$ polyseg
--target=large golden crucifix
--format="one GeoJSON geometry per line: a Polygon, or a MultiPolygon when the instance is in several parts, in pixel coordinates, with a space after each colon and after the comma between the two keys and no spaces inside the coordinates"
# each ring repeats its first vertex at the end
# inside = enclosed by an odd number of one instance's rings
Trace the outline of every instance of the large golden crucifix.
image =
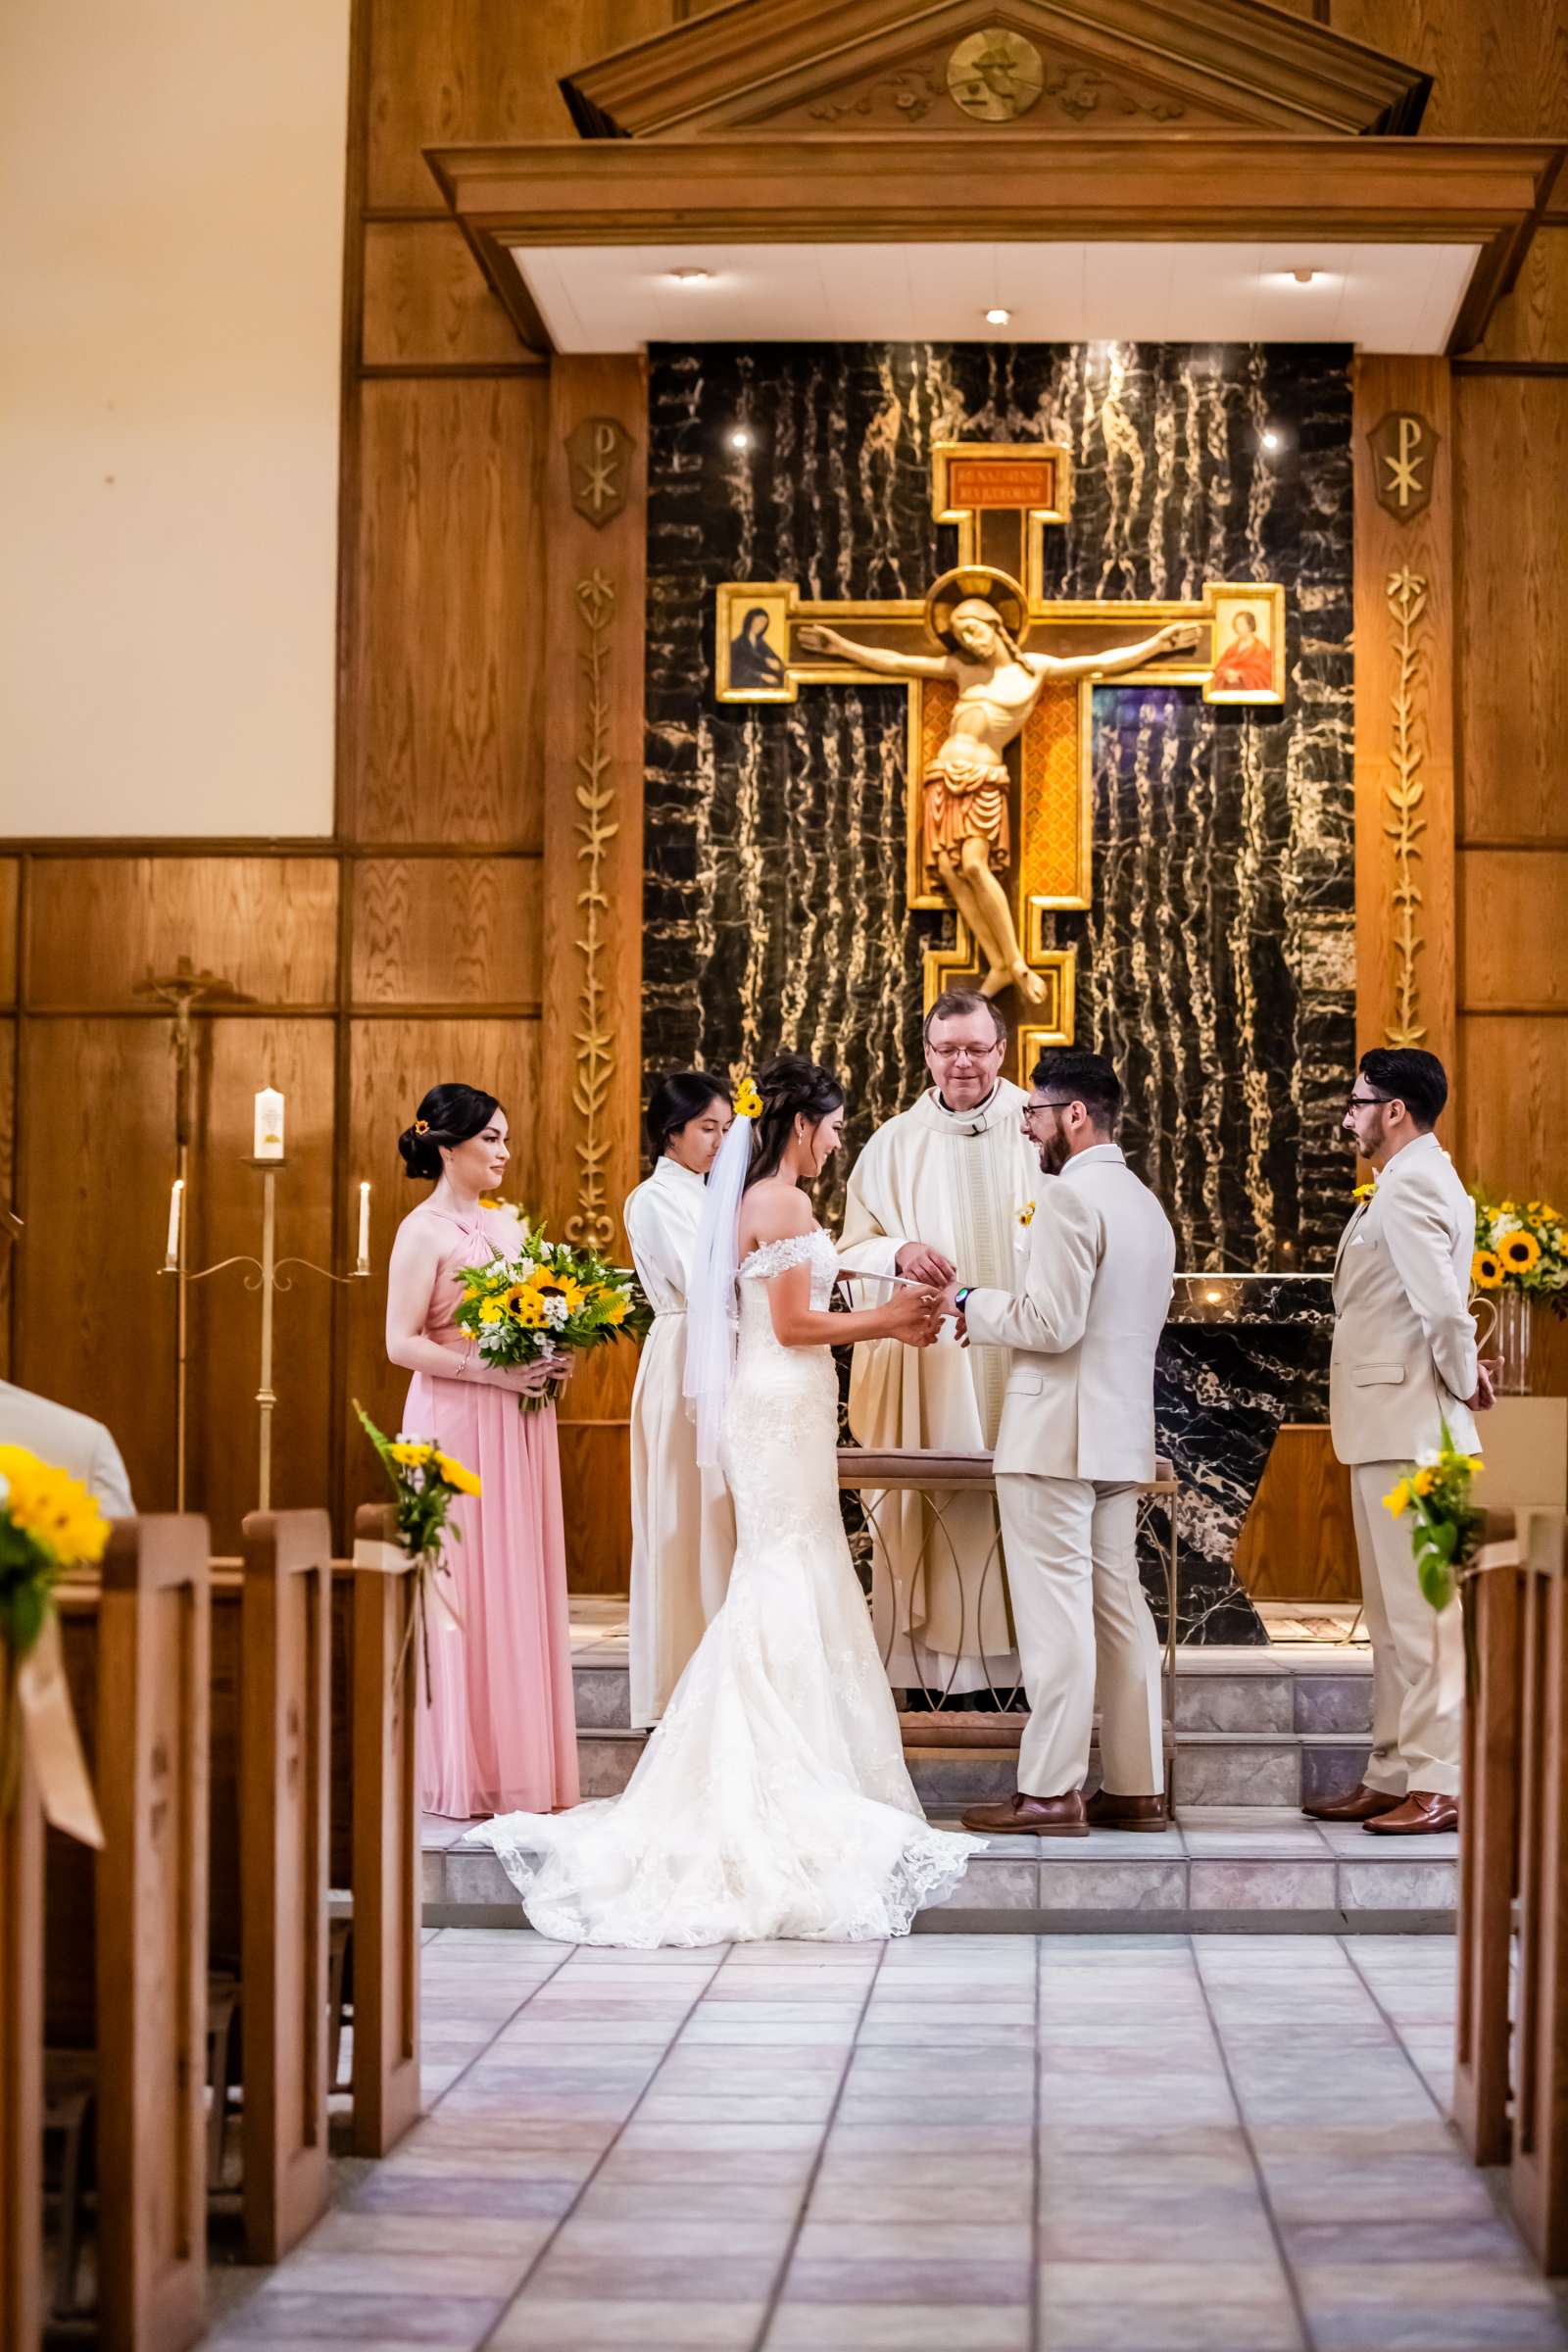
{"type": "Polygon", "coordinates": [[[804,600],[791,582],[723,583],[717,590],[716,675],[720,702],[794,702],[803,683],[905,681],[908,687],[907,904],[912,910],[955,909],[954,941],[924,949],[924,1002],[963,984],[1011,1002],[1021,1070],[1042,1047],[1073,1040],[1077,952],[1048,945],[1049,915],[1091,906],[1091,704],[1095,685],[1110,678],[1194,687],[1210,703],[1279,706],[1284,692],[1284,590],[1276,584],[1206,582],[1200,602],[1057,601],[1045,595],[1045,530],[1067,520],[1071,494],[1070,454],[1057,444],[939,443],[932,462],[934,518],[957,527],[957,562],[921,600],[804,600]]]}

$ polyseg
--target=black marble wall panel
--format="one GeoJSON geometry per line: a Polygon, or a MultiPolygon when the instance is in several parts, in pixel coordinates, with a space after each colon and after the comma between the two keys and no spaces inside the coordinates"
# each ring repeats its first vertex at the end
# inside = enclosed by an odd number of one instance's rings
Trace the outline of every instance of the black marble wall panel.
{"type": "MultiPolygon", "coordinates": [[[[930,451],[942,439],[1054,439],[1074,455],[1074,513],[1046,538],[1050,592],[1067,598],[1198,598],[1206,578],[1280,580],[1288,592],[1288,703],[1280,713],[1206,708],[1193,690],[1105,686],[1094,698],[1094,906],[1054,918],[1054,940],[1079,952],[1079,1037],[1115,1055],[1128,1093],[1125,1147],[1170,1209],[1183,1266],[1329,1263],[1351,1171],[1337,1126],[1353,1055],[1350,400],[1347,352],[1336,347],[660,347],[651,356],[644,1059],[650,1074],[686,1063],[737,1072],[787,1043],[840,1068],[850,1095],[848,1164],[860,1141],[922,1085],[919,949],[944,918],[905,911],[906,700],[901,688],[808,686],[795,706],[719,706],[712,697],[712,591],[724,579],[792,579],[813,598],[916,597],[956,557],[956,534],[930,519],[930,451]]],[[[1216,1603],[1239,1509],[1224,1509],[1194,1551],[1195,1615],[1216,1603]]],[[[1258,1364],[1259,1390],[1291,1388],[1291,1412],[1323,1408],[1258,1364]]]]}

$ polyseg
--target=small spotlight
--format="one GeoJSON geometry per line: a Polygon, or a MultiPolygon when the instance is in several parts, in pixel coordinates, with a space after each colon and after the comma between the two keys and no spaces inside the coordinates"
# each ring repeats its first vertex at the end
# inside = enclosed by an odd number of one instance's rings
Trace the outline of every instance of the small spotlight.
{"type": "Polygon", "coordinates": [[[1271,452],[1277,451],[1284,446],[1284,436],[1276,427],[1268,426],[1263,429],[1260,435],[1261,448],[1271,452]]]}
{"type": "Polygon", "coordinates": [[[751,448],[755,438],[750,428],[742,425],[732,429],[727,436],[728,445],[732,450],[743,452],[751,448]]]}
{"type": "Polygon", "coordinates": [[[985,313],[986,322],[993,325],[1005,325],[1011,321],[1011,314],[1009,310],[1001,306],[989,308],[985,313]]]}
{"type": "Polygon", "coordinates": [[[671,279],[678,284],[689,285],[710,282],[713,273],[705,268],[683,266],[671,270],[668,273],[671,279]]]}
{"type": "Polygon", "coordinates": [[[1298,268],[1291,272],[1296,284],[1303,286],[1312,285],[1319,272],[1313,268],[1298,268]]]}

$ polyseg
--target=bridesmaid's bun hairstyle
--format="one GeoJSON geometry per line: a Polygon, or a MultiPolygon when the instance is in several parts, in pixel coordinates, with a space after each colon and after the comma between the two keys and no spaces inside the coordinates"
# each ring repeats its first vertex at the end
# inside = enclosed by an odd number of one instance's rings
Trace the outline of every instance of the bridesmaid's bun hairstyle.
{"type": "Polygon", "coordinates": [[[646,1116],[646,1133],[651,1157],[656,1161],[665,1154],[670,1139],[691,1120],[702,1115],[713,1102],[728,1102],[731,1090],[722,1080],[700,1070],[678,1070],[667,1075],[652,1093],[646,1116]]]}
{"type": "Polygon", "coordinates": [[[815,1124],[845,1103],[844,1090],[836,1073],[792,1052],[776,1054],[757,1074],[755,1082],[764,1107],[757,1122],[753,1158],[747,1177],[747,1187],[776,1173],[798,1116],[815,1124]]]}
{"type": "Polygon", "coordinates": [[[482,1132],[500,1107],[498,1099],[483,1091],[458,1082],[431,1087],[421,1100],[415,1121],[399,1136],[398,1147],[407,1175],[414,1180],[435,1181],[443,1174],[441,1147],[453,1148],[482,1132]]]}

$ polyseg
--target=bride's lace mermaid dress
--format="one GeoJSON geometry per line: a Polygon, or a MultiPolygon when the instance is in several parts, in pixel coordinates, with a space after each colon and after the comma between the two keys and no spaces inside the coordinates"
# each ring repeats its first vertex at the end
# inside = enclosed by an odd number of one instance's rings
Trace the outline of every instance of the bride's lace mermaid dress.
{"type": "Polygon", "coordinates": [[[838,1265],[831,1240],[819,1230],[756,1250],[741,1268],[739,1359],[722,1420],[721,1464],[735,1500],[738,1545],[726,1601],[707,1631],[623,1795],[555,1816],[507,1814],[471,1834],[498,1852],[539,1933],[564,1940],[640,1947],[775,1938],[864,1939],[906,1934],[916,1910],[952,1890],[980,1842],[927,1826],[904,1764],[898,1718],[842,1529],[836,1479],[837,1388],[828,1348],[782,1348],[772,1332],[767,1278],[803,1260],[810,1263],[812,1305],[826,1308],[838,1265]]]}

